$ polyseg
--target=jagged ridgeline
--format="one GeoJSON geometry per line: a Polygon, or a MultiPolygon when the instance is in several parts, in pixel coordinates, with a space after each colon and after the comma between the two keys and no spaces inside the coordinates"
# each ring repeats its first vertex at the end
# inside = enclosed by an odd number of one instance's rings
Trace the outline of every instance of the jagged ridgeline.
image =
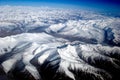
{"type": "Polygon", "coordinates": [[[104,15],[96,11],[92,11],[80,9],[64,9],[60,8],[38,7],[15,6],[14,6],[0,6],[0,80],[119,80],[120,78],[120,18],[118,17],[110,16],[104,15]]]}

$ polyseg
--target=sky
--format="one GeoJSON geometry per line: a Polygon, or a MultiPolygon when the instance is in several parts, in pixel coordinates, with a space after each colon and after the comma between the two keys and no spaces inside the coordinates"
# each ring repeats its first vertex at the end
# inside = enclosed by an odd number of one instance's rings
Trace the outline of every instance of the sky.
{"type": "Polygon", "coordinates": [[[44,3],[49,4],[47,3],[52,4],[58,4],[73,5],[82,6],[86,6],[90,7],[95,5],[102,6],[116,6],[114,7],[119,6],[120,8],[120,0],[0,0],[0,5],[6,5],[4,4],[9,5],[37,5],[37,6],[42,3],[46,4],[44,3]]]}
{"type": "Polygon", "coordinates": [[[89,8],[103,10],[116,12],[120,13],[120,0],[0,0],[0,5],[16,5],[20,6],[18,5],[23,6],[21,5],[28,6],[45,6],[60,7],[65,7],[63,8],[67,7],[69,8],[72,7],[78,8],[80,7],[89,8]]]}

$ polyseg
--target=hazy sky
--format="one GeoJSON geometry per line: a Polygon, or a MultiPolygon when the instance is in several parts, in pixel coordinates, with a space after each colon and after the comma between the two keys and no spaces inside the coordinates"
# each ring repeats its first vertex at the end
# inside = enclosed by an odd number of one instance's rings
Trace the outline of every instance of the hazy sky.
{"type": "Polygon", "coordinates": [[[41,2],[48,3],[58,3],[67,4],[71,4],[75,5],[78,4],[78,5],[82,3],[86,3],[86,5],[89,4],[97,4],[95,3],[100,4],[114,5],[120,5],[120,0],[0,0],[0,3],[3,4],[13,4],[17,3],[15,4],[19,3],[22,4],[20,3],[25,4],[23,3],[27,4],[26,3],[28,4],[32,2],[33,3],[43,3],[41,2]]]}
{"type": "Polygon", "coordinates": [[[117,11],[120,12],[120,0],[0,0],[0,5],[23,5],[27,6],[25,5],[32,6],[45,6],[60,7],[66,7],[75,6],[80,7],[95,8],[105,10],[113,11],[117,11]]]}

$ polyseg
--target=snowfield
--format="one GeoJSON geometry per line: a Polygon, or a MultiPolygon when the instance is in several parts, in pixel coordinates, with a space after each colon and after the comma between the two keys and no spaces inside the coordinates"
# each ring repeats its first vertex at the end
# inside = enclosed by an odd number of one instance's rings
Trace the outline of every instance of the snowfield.
{"type": "Polygon", "coordinates": [[[119,80],[120,78],[119,73],[120,75],[120,17],[107,16],[94,11],[79,9],[65,9],[59,8],[39,7],[17,6],[0,6],[0,80],[89,80],[119,80]]]}

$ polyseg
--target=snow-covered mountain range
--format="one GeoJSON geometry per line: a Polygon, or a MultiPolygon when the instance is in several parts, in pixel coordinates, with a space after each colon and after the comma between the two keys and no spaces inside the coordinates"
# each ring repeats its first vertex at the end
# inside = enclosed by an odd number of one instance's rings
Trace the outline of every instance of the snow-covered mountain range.
{"type": "Polygon", "coordinates": [[[120,78],[119,73],[120,75],[120,18],[118,17],[106,16],[101,13],[93,11],[80,9],[65,9],[59,8],[39,7],[17,6],[0,6],[0,80],[57,80],[112,80],[119,80],[120,78]]]}

